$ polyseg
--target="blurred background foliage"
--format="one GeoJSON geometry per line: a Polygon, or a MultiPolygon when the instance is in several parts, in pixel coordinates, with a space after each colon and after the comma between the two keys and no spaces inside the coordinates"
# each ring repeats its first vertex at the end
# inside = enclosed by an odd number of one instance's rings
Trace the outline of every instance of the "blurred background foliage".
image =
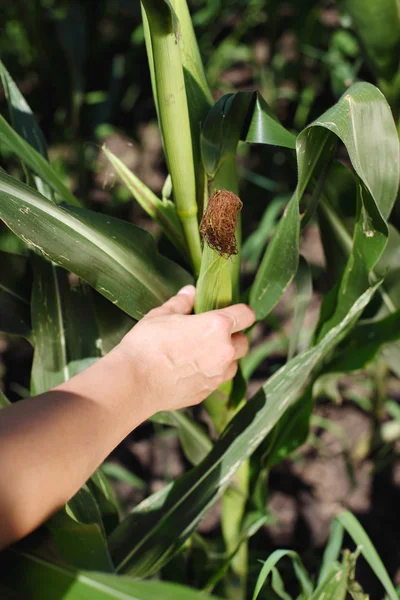
{"type": "MultiPolygon", "coordinates": [[[[105,142],[153,189],[159,193],[163,183],[164,170],[147,65],[139,3],[126,0],[102,0],[82,3],[74,0],[30,0],[7,3],[3,0],[2,15],[4,24],[0,42],[0,56],[32,108],[49,143],[51,160],[63,174],[69,177],[77,195],[90,205],[97,204],[99,209],[125,213],[131,209],[122,205],[130,198],[122,186],[114,186],[114,174],[99,156],[99,145],[105,142]]],[[[359,43],[351,28],[351,16],[339,13],[333,2],[252,0],[191,0],[194,24],[209,81],[216,98],[224,93],[241,89],[258,88],[286,127],[298,131],[333,103],[357,78],[375,81],[360,53],[359,43]]],[[[282,151],[264,148],[253,158],[250,150],[243,148],[243,153],[251,154],[243,162],[244,193],[248,215],[255,219],[265,208],[266,191],[273,195],[291,188],[295,177],[282,151]],[[263,195],[262,205],[258,200],[260,187],[263,195]]],[[[4,99],[0,94],[1,109],[5,110],[4,99]]]]}

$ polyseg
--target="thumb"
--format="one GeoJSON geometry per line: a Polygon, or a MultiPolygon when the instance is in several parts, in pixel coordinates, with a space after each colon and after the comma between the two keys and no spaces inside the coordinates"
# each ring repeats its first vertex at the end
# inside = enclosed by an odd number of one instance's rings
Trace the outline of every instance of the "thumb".
{"type": "Polygon", "coordinates": [[[159,307],[153,310],[149,314],[149,316],[154,317],[163,316],[173,314],[189,314],[193,311],[196,288],[192,285],[187,285],[180,290],[177,294],[169,299],[169,300],[159,307]]]}

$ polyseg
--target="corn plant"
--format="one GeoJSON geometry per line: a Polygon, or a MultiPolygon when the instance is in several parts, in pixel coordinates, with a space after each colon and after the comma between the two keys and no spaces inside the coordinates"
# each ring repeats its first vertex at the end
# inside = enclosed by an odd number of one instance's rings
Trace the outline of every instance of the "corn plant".
{"type": "MultiPolygon", "coordinates": [[[[0,72],[9,107],[9,121],[0,116],[0,143],[2,150],[17,156],[24,163],[24,183],[0,170],[0,217],[15,236],[15,254],[2,252],[0,297],[11,317],[0,326],[6,333],[23,336],[35,347],[30,391],[40,393],[80,372],[114,346],[130,326],[189,282],[197,283],[196,312],[203,312],[246,299],[261,322],[269,315],[293,281],[295,292],[295,315],[287,362],[246,402],[246,383],[262,357],[249,354],[234,380],[211,395],[204,403],[217,435],[212,440],[189,412],[159,413],[154,420],[176,428],[183,450],[194,467],[179,479],[149,497],[120,523],[117,506],[103,471],[99,469],[73,499],[25,546],[6,552],[7,589],[27,592],[31,598],[42,598],[56,590],[64,598],[199,598],[199,591],[159,581],[140,581],[158,575],[172,559],[184,561],[197,547],[196,529],[207,510],[222,498],[221,523],[226,553],[216,565],[207,559],[198,587],[233,598],[248,597],[248,541],[268,520],[265,491],[270,468],[306,441],[313,404],[313,384],[321,375],[360,369],[374,359],[384,344],[399,344],[400,299],[393,276],[400,237],[389,220],[398,192],[400,172],[399,140],[391,110],[381,90],[367,82],[354,83],[331,108],[297,134],[284,128],[258,91],[231,92],[214,102],[203,69],[187,4],[184,0],[142,0],[143,20],[153,91],[170,181],[161,200],[105,146],[104,153],[134,198],[161,229],[181,256],[177,263],[159,253],[151,234],[125,221],[89,210],[71,191],[48,160],[46,143],[31,111],[3,63],[0,72]],[[236,160],[238,143],[274,145],[283,148],[297,168],[297,185],[265,249],[250,289],[240,289],[242,196],[236,160]],[[313,288],[310,269],[299,251],[301,235],[311,221],[319,224],[328,267],[335,281],[323,302],[317,326],[308,347],[300,347],[299,336],[313,288]],[[346,164],[336,161],[337,146],[345,146],[348,158],[346,164]],[[31,296],[23,284],[28,269],[33,277],[31,296]]],[[[348,589],[354,590],[354,556],[346,555],[340,567],[335,556],[315,588],[303,578],[301,598],[317,598],[327,588],[333,598],[344,598],[348,589]]],[[[397,597],[391,581],[360,526],[348,517],[341,518],[392,599],[397,597]]],[[[282,589],[274,558],[268,559],[253,597],[257,597],[268,574],[273,573],[274,591],[282,589]]],[[[395,103],[397,82],[385,90],[395,103]]],[[[348,1],[348,11],[358,3],[348,1]]]]}

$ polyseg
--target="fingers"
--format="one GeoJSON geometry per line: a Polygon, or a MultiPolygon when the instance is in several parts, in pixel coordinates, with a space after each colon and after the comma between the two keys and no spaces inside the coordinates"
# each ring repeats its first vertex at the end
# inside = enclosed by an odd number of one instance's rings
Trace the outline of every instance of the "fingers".
{"type": "Polygon", "coordinates": [[[255,314],[251,308],[244,304],[238,304],[229,307],[200,314],[195,317],[202,328],[211,326],[216,334],[230,334],[238,332],[251,326],[255,321],[255,314]]]}
{"type": "Polygon", "coordinates": [[[223,380],[224,382],[229,381],[234,378],[238,370],[238,362],[236,361],[234,361],[228,368],[224,375],[224,379],[223,380]]]}
{"type": "Polygon", "coordinates": [[[233,333],[241,331],[249,327],[254,324],[255,320],[255,314],[253,310],[248,306],[244,304],[237,304],[217,311],[215,311],[219,314],[231,319],[232,323],[230,331],[233,333]]]}
{"type": "Polygon", "coordinates": [[[147,316],[150,317],[155,317],[176,314],[190,314],[193,310],[195,294],[196,290],[194,286],[189,285],[182,288],[176,295],[171,298],[161,306],[149,312],[147,316]]]}
{"type": "Polygon", "coordinates": [[[237,333],[232,336],[232,344],[235,350],[235,357],[234,355],[235,360],[241,359],[247,354],[249,347],[249,343],[248,339],[246,335],[242,333],[237,333]]]}

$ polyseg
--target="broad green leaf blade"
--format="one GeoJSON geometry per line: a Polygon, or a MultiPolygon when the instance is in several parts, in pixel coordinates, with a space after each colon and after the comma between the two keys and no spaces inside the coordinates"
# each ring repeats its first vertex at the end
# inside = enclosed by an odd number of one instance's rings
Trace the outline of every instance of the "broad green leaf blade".
{"type": "Polygon", "coordinates": [[[258,320],[264,319],[277,303],[291,282],[298,268],[300,224],[298,197],[295,193],[286,208],[283,216],[280,220],[259,268],[250,293],[250,305],[255,312],[258,320]]]}
{"type": "Polygon", "coordinates": [[[137,201],[142,207],[161,227],[163,231],[185,258],[187,254],[182,226],[176,213],[175,205],[172,202],[167,200],[163,201],[158,198],[123,162],[103,145],[103,152],[110,161],[119,176],[137,201]]]}
{"type": "Polygon", "coordinates": [[[298,137],[296,143],[296,149],[298,165],[298,181],[296,189],[278,225],[263,257],[250,293],[250,304],[255,311],[258,319],[264,319],[278,302],[292,281],[298,269],[300,225],[300,202],[309,183],[314,179],[318,179],[332,159],[336,145],[335,137],[329,132],[317,128],[303,131],[298,137]]]}
{"type": "Polygon", "coordinates": [[[312,585],[307,572],[297,552],[286,550],[277,550],[270,555],[270,556],[264,563],[259,575],[257,581],[253,595],[251,600],[257,600],[260,592],[265,582],[275,566],[282,558],[286,557],[290,558],[298,580],[305,598],[309,598],[311,595],[313,590],[312,585]]]}
{"type": "MultiPolygon", "coordinates": [[[[359,370],[364,368],[373,361],[383,345],[400,340],[400,311],[396,311],[395,313],[379,321],[369,322],[359,324],[333,355],[329,362],[324,366],[323,373],[336,372],[345,372],[359,370]]],[[[389,353],[392,346],[388,345],[389,353]]]]}
{"type": "Polygon", "coordinates": [[[101,515],[101,519],[106,535],[110,535],[112,531],[116,528],[120,521],[119,516],[119,508],[117,502],[110,485],[105,471],[100,467],[92,476],[86,484],[99,508],[101,515]]]}
{"type": "Polygon", "coordinates": [[[296,289],[295,294],[295,308],[293,324],[289,345],[288,356],[289,361],[295,354],[297,350],[301,330],[307,310],[310,304],[312,297],[312,280],[310,268],[304,257],[300,256],[298,270],[294,280],[296,289]]]}
{"type": "Polygon", "coordinates": [[[345,600],[349,597],[347,593],[348,589],[349,572],[347,563],[343,566],[336,562],[330,564],[323,580],[319,584],[310,598],[310,600],[321,600],[322,597],[325,600],[345,600]]]}
{"type": "MultiPolygon", "coordinates": [[[[209,178],[214,179],[218,170],[224,167],[223,163],[227,161],[231,162],[236,160],[236,149],[250,111],[254,102],[255,92],[239,92],[235,94],[227,94],[221,97],[210,110],[202,128],[201,137],[201,150],[204,167],[209,178]]],[[[220,186],[215,189],[223,189],[220,186]]]]}
{"type": "Polygon", "coordinates": [[[370,300],[377,286],[366,292],[354,305],[340,325],[330,331],[318,345],[294,358],[270,378],[256,396],[243,407],[231,421],[211,452],[198,466],[171,485],[145,500],[110,536],[110,547],[113,559],[119,571],[128,572],[138,577],[143,577],[157,572],[179,549],[198,524],[205,513],[221,496],[239,467],[255,450],[290,406],[294,403],[312,371],[346,334],[370,300]]]}
{"type": "Polygon", "coordinates": [[[59,552],[68,565],[77,568],[103,571],[107,573],[113,573],[114,569],[109,555],[106,540],[102,528],[99,523],[80,523],[72,519],[61,510],[45,524],[51,533],[52,538],[59,552]]]}
{"type": "Polygon", "coordinates": [[[382,93],[374,86],[368,83],[363,82],[352,85],[337,103],[308,127],[324,127],[339,137],[345,145],[354,169],[374,200],[375,208],[385,220],[389,217],[397,195],[400,177],[400,146],[395,124],[388,104],[382,93]]]}
{"type": "Polygon", "coordinates": [[[115,347],[135,324],[136,321],[130,317],[102,295],[94,292],[92,296],[95,314],[102,355],[105,355],[115,347]]]}
{"type": "Polygon", "coordinates": [[[291,149],[295,149],[296,145],[296,137],[282,126],[275,115],[259,92],[256,92],[254,98],[254,105],[248,130],[245,135],[244,140],[249,143],[258,143],[274,145],[291,149]]]}
{"type": "Polygon", "coordinates": [[[0,152],[2,146],[13,153],[20,159],[37,175],[57,193],[61,200],[72,206],[81,206],[80,202],[64,184],[61,180],[58,175],[44,157],[39,154],[34,148],[14,131],[11,127],[0,114],[0,152]]]}
{"type": "Polygon", "coordinates": [[[31,333],[30,302],[31,277],[28,262],[25,257],[0,251],[0,331],[11,334],[20,335],[29,338],[31,333]]]}
{"type": "Polygon", "coordinates": [[[34,279],[31,305],[32,313],[33,341],[35,348],[34,360],[32,370],[32,394],[40,394],[71,378],[77,371],[76,366],[81,360],[83,369],[101,355],[97,342],[98,334],[91,303],[90,292],[79,280],[73,282],[65,270],[53,265],[39,256],[33,255],[32,260],[34,279]]]}
{"type": "Polygon", "coordinates": [[[47,159],[47,145],[43,134],[28,104],[23,96],[1,60],[0,61],[0,76],[9,106],[13,126],[16,132],[45,158],[47,159]]]}
{"type": "Polygon", "coordinates": [[[260,318],[266,316],[276,303],[293,277],[297,267],[295,256],[298,251],[298,236],[296,224],[299,220],[299,203],[309,182],[319,178],[333,158],[336,135],[345,145],[358,178],[359,209],[352,254],[348,262],[348,268],[339,293],[336,312],[321,334],[340,321],[348,309],[368,286],[368,276],[382,253],[387,239],[387,227],[385,220],[389,215],[396,197],[400,177],[399,142],[393,118],[386,100],[378,89],[367,83],[359,83],[352,86],[335,105],[299,134],[296,147],[299,175],[297,188],[292,200],[291,218],[293,222],[282,242],[274,243],[275,236],[283,238],[279,225],[268,248],[251,291],[251,303],[260,318]],[[281,244],[284,249],[290,248],[290,253],[281,251],[279,285],[270,284],[276,281],[276,262],[281,244]],[[264,293],[272,285],[271,301],[264,293]]]}
{"type": "Polygon", "coordinates": [[[399,600],[393,584],[382,561],[372,543],[367,533],[353,514],[348,511],[346,511],[336,518],[341,524],[357,545],[361,547],[361,552],[364,557],[389,596],[390,600],[399,600]]]}
{"type": "Polygon", "coordinates": [[[146,312],[162,303],[184,285],[191,282],[190,276],[181,268],[158,254],[151,236],[144,231],[124,221],[83,209],[58,207],[27,186],[0,172],[0,218],[20,237],[29,245],[45,255],[48,259],[73,272],[91,285],[120,308],[135,318],[140,319],[146,312]]]}
{"type": "Polygon", "coordinates": [[[39,558],[24,554],[8,551],[3,558],[2,565],[3,570],[2,585],[8,590],[16,592],[31,600],[38,600],[62,598],[64,600],[218,600],[217,596],[212,596],[176,584],[153,581],[136,581],[127,577],[106,574],[89,571],[78,571],[62,566],[49,563],[39,558]]]}

